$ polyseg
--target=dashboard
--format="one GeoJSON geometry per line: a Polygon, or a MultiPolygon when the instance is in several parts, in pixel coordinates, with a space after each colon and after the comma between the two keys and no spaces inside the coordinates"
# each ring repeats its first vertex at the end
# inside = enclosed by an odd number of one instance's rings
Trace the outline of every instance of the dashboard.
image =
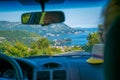
{"type": "MultiPolygon", "coordinates": [[[[93,65],[86,62],[86,60],[91,56],[67,56],[69,57],[63,56],[46,57],[35,56],[37,57],[21,58],[15,58],[15,60],[19,63],[21,68],[22,68],[22,71],[24,76],[24,80],[104,80],[103,68],[103,64],[101,64],[93,65]]],[[[1,79],[4,78],[7,80],[15,80],[15,73],[11,65],[5,61],[4,60],[0,60],[0,75],[1,79]]]]}

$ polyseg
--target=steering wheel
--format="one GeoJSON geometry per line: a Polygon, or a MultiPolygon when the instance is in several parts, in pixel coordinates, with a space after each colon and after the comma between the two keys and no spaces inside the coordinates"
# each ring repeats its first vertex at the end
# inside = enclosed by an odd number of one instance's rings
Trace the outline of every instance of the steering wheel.
{"type": "Polygon", "coordinates": [[[2,53],[0,53],[0,59],[2,59],[6,61],[11,64],[12,67],[14,68],[16,76],[16,80],[23,80],[23,75],[22,70],[20,66],[13,58],[6,55],[2,53]]]}

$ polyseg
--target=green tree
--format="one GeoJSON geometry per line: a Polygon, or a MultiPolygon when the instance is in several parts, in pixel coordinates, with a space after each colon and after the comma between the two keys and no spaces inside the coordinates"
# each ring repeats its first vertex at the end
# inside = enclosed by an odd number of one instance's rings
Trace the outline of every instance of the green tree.
{"type": "Polygon", "coordinates": [[[103,24],[99,24],[98,27],[98,34],[99,32],[101,42],[105,43],[104,42],[104,36],[105,36],[104,32],[103,28],[104,30],[103,24]]]}
{"type": "Polygon", "coordinates": [[[90,33],[87,38],[88,42],[87,45],[90,46],[88,45],[93,45],[97,43],[100,43],[101,42],[100,37],[98,32],[92,32],[94,33],[90,33]]]}
{"type": "Polygon", "coordinates": [[[41,55],[53,55],[51,54],[50,41],[46,38],[40,38],[40,39],[33,43],[32,45],[32,49],[35,50],[36,49],[38,54],[41,53],[43,54],[41,55]]]}
{"type": "Polygon", "coordinates": [[[0,52],[6,52],[4,51],[8,48],[7,47],[11,45],[10,42],[9,42],[6,40],[2,42],[0,42],[0,52]]]}
{"type": "Polygon", "coordinates": [[[98,31],[90,33],[89,34],[87,38],[88,41],[86,45],[82,47],[83,49],[84,50],[88,52],[91,52],[94,44],[102,43],[103,41],[103,24],[98,24],[98,31]]]}
{"type": "Polygon", "coordinates": [[[58,54],[63,52],[61,48],[53,47],[51,48],[52,54],[58,54]]]}
{"type": "Polygon", "coordinates": [[[92,51],[92,48],[94,44],[101,43],[101,41],[100,36],[98,32],[92,32],[94,33],[90,33],[87,38],[88,41],[86,45],[84,46],[83,47],[84,50],[90,52],[92,51]]]}
{"type": "Polygon", "coordinates": [[[78,51],[76,50],[82,51],[82,47],[78,46],[75,46],[70,49],[73,51],[78,51]]]}
{"type": "Polygon", "coordinates": [[[4,42],[0,43],[0,51],[10,56],[17,57],[25,57],[30,55],[28,51],[28,47],[23,43],[18,41],[14,42],[14,44],[11,43],[7,41],[2,41],[4,42]]]}

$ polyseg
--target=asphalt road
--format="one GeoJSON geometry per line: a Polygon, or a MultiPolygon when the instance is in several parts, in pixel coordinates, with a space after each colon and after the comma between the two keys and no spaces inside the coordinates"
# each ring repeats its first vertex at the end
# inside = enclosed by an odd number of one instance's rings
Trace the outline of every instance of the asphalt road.
{"type": "Polygon", "coordinates": [[[70,51],[72,52],[67,52],[54,55],[57,56],[73,56],[71,55],[76,56],[90,56],[91,54],[92,53],[81,51],[70,51]]]}

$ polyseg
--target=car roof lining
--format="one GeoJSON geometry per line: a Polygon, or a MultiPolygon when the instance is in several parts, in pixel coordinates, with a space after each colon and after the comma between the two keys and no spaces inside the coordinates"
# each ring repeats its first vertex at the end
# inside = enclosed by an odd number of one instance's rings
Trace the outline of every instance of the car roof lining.
{"type": "MultiPolygon", "coordinates": [[[[41,12],[41,7],[37,2],[36,4],[35,0],[0,0],[0,11],[4,11],[2,12],[9,11],[33,11],[31,10],[35,11],[38,10],[36,11],[40,10],[41,12]]],[[[66,1],[59,3],[61,4],[53,4],[55,3],[51,4],[53,3],[47,4],[46,5],[46,9],[48,10],[55,9],[53,10],[57,9],[55,10],[59,9],[63,9],[64,7],[64,9],[69,8],[76,8],[80,7],[78,8],[83,7],[94,7],[98,6],[96,7],[103,5],[103,1],[107,1],[105,0],[90,0],[92,1],[84,0],[64,0],[66,1]]],[[[57,1],[55,0],[49,0],[52,1],[57,1]]]]}
{"type": "MultiPolygon", "coordinates": [[[[88,3],[97,3],[105,1],[108,1],[106,0],[50,0],[45,4],[60,4],[66,2],[68,3],[69,2],[81,3],[85,3],[83,4],[88,3]]],[[[40,5],[35,1],[37,0],[0,0],[0,2],[8,2],[6,3],[13,2],[18,2],[23,5],[40,5]]]]}

